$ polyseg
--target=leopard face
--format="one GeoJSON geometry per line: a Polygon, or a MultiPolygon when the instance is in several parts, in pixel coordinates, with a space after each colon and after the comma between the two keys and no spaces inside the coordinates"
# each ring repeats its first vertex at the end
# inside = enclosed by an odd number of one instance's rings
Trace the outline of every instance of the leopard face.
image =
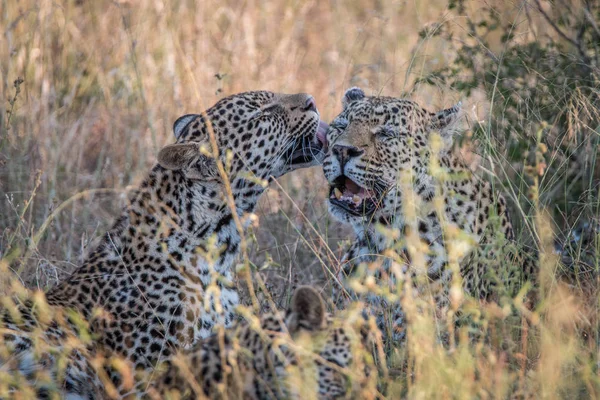
{"type": "MultiPolygon", "coordinates": [[[[217,167],[214,157],[213,144],[217,145],[220,158],[231,181],[259,179],[277,178],[290,171],[319,164],[323,156],[323,138],[327,125],[321,122],[314,98],[307,94],[281,94],[264,91],[237,94],[223,99],[217,103],[204,114],[189,114],[176,119],[173,129],[178,142],[164,148],[159,155],[159,163],[167,169],[184,170],[190,178],[218,181],[222,176],[217,167]],[[210,138],[214,135],[214,143],[210,138]]],[[[239,187],[234,186],[232,190],[237,191],[239,187]]]]}
{"type": "Polygon", "coordinates": [[[329,148],[323,163],[324,172],[330,186],[329,207],[331,213],[342,221],[358,226],[375,222],[389,222],[394,218],[401,218],[400,210],[404,201],[403,186],[403,177],[412,185],[420,196],[433,197],[434,191],[429,174],[427,160],[429,156],[429,133],[433,130],[442,130],[451,125],[459,110],[458,106],[436,114],[429,112],[410,100],[387,97],[367,97],[361,89],[353,88],[346,92],[343,101],[343,110],[332,122],[327,133],[329,148]]]}

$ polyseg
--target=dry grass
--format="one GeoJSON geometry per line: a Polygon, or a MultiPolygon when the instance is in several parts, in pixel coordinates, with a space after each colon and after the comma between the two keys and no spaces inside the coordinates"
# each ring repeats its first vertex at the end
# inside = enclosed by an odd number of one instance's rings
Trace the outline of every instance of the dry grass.
{"type": "MultiPolygon", "coordinates": [[[[12,277],[31,287],[48,288],[77,268],[93,240],[105,231],[126,201],[125,191],[145,176],[159,148],[172,141],[171,122],[184,113],[199,111],[227,94],[254,89],[313,93],[324,120],[330,120],[339,112],[341,95],[346,88],[357,84],[372,93],[408,95],[433,109],[454,104],[460,96],[443,88],[413,87],[414,80],[451,58],[440,39],[421,39],[416,33],[425,25],[450,20],[460,31],[460,19],[445,12],[445,1],[393,2],[361,0],[349,3],[318,1],[152,1],[0,0],[0,89],[3,101],[0,105],[0,254],[12,269],[12,277]],[[12,83],[22,77],[18,90],[12,83]]],[[[598,300],[576,286],[567,287],[554,280],[556,261],[550,253],[551,233],[538,207],[529,216],[545,244],[541,266],[548,274],[539,308],[529,313],[516,297],[504,306],[469,304],[469,309],[489,336],[480,342],[468,341],[468,332],[461,332],[458,341],[445,349],[436,339],[435,314],[417,299],[404,305],[412,314],[408,346],[391,350],[389,360],[393,378],[383,383],[391,399],[400,394],[413,398],[584,397],[600,397],[598,369],[598,300]]],[[[325,207],[326,183],[319,168],[296,172],[271,185],[259,208],[259,223],[249,231],[250,261],[267,284],[257,286],[262,300],[267,292],[279,307],[286,304],[294,287],[306,283],[329,291],[334,269],[353,233],[330,218],[325,207]]],[[[499,175],[515,179],[506,189],[515,201],[529,196],[520,178],[511,175],[504,154],[492,148],[495,142],[488,140],[481,156],[499,175]]],[[[490,105],[479,93],[467,100],[467,111],[473,122],[483,118],[490,105]]],[[[472,143],[465,143],[465,152],[472,157],[472,143]]],[[[528,214],[518,206],[516,215],[528,214]]]]}
{"type": "MultiPolygon", "coordinates": [[[[3,6],[2,27],[5,39],[0,50],[0,85],[4,98],[14,95],[13,80],[25,78],[10,117],[10,131],[4,131],[2,176],[0,183],[2,194],[2,227],[8,228],[1,243],[6,250],[13,236],[26,237],[47,218],[54,208],[75,193],[96,188],[115,188],[121,190],[140,181],[154,161],[157,149],[172,141],[171,124],[179,115],[200,110],[225,95],[255,88],[286,92],[309,92],[315,96],[324,119],[330,119],[338,112],[341,92],[351,84],[397,94],[408,88],[407,74],[414,61],[409,53],[418,40],[415,31],[438,14],[431,6],[367,4],[344,5],[319,2],[228,3],[154,2],[5,2],[3,6]],[[19,215],[35,188],[35,197],[19,222],[19,215]]],[[[21,278],[43,288],[64,276],[80,263],[83,251],[90,239],[101,233],[125,201],[117,195],[95,195],[73,204],[55,219],[32,259],[24,260],[27,267],[21,278]]],[[[284,260],[307,245],[298,242],[294,226],[306,225],[285,195],[275,187],[260,209],[263,225],[274,226],[270,234],[257,233],[264,239],[260,249],[284,260]],[[285,211],[294,223],[288,223],[281,210],[285,211]],[[274,230],[283,225],[286,231],[274,230]]],[[[328,225],[322,192],[305,193],[307,179],[325,186],[320,170],[315,169],[282,179],[283,190],[306,212],[309,222],[328,225]]],[[[333,235],[333,244],[347,235],[333,235]]],[[[0,107],[12,108],[4,102],[0,107]]]]}

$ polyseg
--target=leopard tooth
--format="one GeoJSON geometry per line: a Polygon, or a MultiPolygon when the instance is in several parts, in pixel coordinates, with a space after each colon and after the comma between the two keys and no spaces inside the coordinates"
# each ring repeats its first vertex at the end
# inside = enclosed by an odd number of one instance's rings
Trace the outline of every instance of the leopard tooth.
{"type": "Polygon", "coordinates": [[[334,194],[337,200],[338,198],[338,200],[342,197],[342,193],[338,188],[334,188],[334,194]]]}

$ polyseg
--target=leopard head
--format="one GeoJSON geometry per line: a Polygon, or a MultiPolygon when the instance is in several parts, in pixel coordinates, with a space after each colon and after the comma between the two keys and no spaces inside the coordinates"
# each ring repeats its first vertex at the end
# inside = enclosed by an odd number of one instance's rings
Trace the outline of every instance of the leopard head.
{"type": "Polygon", "coordinates": [[[279,177],[294,170],[320,164],[324,155],[323,146],[327,124],[321,122],[314,98],[307,94],[282,94],[265,91],[257,91],[232,95],[221,100],[203,114],[188,114],[176,119],[173,129],[177,142],[167,146],[161,150],[158,157],[159,165],[168,170],[181,171],[187,179],[214,182],[220,182],[223,177],[223,171],[219,171],[214,151],[214,144],[218,149],[218,156],[232,185],[234,193],[248,189],[248,182],[279,177]]]}
{"type": "Polygon", "coordinates": [[[449,152],[452,142],[452,136],[460,110],[460,105],[435,113],[429,112],[410,100],[390,97],[368,96],[359,88],[350,88],[342,99],[343,110],[332,122],[326,134],[329,148],[323,163],[324,172],[330,186],[329,204],[330,212],[341,221],[357,225],[373,222],[385,222],[401,217],[401,208],[404,199],[402,177],[410,173],[409,182],[419,195],[433,198],[434,188],[429,168],[430,132],[437,131],[442,139],[441,152],[449,152]]]}

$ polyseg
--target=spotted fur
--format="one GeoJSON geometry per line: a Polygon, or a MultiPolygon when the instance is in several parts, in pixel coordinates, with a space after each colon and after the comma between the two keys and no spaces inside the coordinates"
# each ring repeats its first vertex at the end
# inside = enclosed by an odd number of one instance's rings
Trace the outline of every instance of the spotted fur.
{"type": "MultiPolygon", "coordinates": [[[[174,133],[178,142],[161,149],[157,164],[132,196],[129,204],[99,245],[70,277],[46,294],[48,306],[76,310],[88,322],[95,339],[93,351],[123,357],[137,370],[149,370],[159,362],[170,358],[177,349],[185,348],[210,335],[215,325],[230,327],[234,318],[234,308],[238,303],[238,294],[232,284],[232,265],[240,249],[240,236],[227,197],[230,189],[238,216],[242,220],[253,211],[266,186],[264,181],[299,168],[319,164],[322,146],[318,138],[318,128],[323,128],[313,97],[306,94],[287,95],[261,91],[238,94],[222,99],[203,114],[184,115],[174,123],[174,133]],[[211,131],[215,139],[222,168],[212,154],[211,131]]],[[[80,394],[86,392],[67,376],[68,393],[80,394]]],[[[12,329],[31,330],[29,320],[12,329]]],[[[112,375],[117,384],[123,384],[116,374],[112,375]]]]}
{"type": "MultiPolygon", "coordinates": [[[[410,100],[379,96],[366,96],[362,89],[352,88],[347,91],[343,99],[343,110],[332,122],[327,134],[329,146],[323,165],[325,175],[331,187],[329,209],[333,216],[353,226],[356,236],[343,261],[343,278],[356,275],[357,267],[363,263],[381,266],[366,268],[364,275],[374,275],[381,286],[385,280],[393,286],[394,279],[383,280],[392,274],[392,260],[386,250],[393,249],[403,257],[395,259],[395,273],[421,278],[419,288],[434,293],[437,304],[443,306],[448,303],[448,290],[452,274],[449,248],[460,270],[466,292],[479,298],[488,298],[501,277],[499,253],[514,237],[505,200],[492,186],[491,182],[475,175],[452,150],[452,141],[460,111],[460,105],[435,113],[429,112],[410,100]],[[441,204],[435,202],[436,198],[444,200],[441,204]]],[[[381,322],[397,332],[403,323],[401,311],[397,310],[393,321],[381,322]]]]}
{"type": "Polygon", "coordinates": [[[103,384],[93,365],[93,358],[87,347],[90,343],[90,339],[87,335],[88,327],[85,321],[69,321],[69,316],[60,309],[55,309],[46,305],[41,292],[24,298],[5,299],[4,305],[8,308],[3,309],[0,363],[0,374],[6,374],[5,378],[1,380],[0,399],[10,392],[10,398],[32,398],[43,399],[58,398],[57,394],[62,394],[70,400],[97,399],[106,398],[103,384]],[[6,313],[10,309],[13,313],[6,313]]]}
{"type": "Polygon", "coordinates": [[[149,391],[149,398],[198,398],[204,396],[212,399],[223,398],[265,399],[316,398],[322,399],[349,398],[375,398],[374,375],[369,373],[374,367],[370,349],[375,341],[362,314],[359,310],[334,318],[327,315],[324,303],[318,292],[309,287],[301,287],[296,290],[289,308],[286,312],[268,313],[261,316],[259,320],[251,319],[202,341],[181,356],[149,391]]]}

